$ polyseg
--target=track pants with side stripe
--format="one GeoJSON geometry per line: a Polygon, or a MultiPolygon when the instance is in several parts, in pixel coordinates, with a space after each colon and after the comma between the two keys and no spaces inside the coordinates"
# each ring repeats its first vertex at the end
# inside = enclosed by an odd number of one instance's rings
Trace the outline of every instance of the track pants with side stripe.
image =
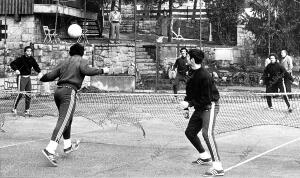
{"type": "MultiPolygon", "coordinates": [[[[24,91],[29,92],[31,92],[32,87],[31,84],[31,78],[29,77],[23,77],[19,75],[17,77],[17,84],[19,92],[24,92],[24,91]]],[[[23,93],[18,93],[18,94],[14,102],[14,104],[13,108],[16,109],[23,95],[25,95],[25,110],[28,110],[30,108],[30,104],[31,100],[30,93],[22,94],[23,93]]]]}
{"type": "Polygon", "coordinates": [[[216,117],[219,111],[219,106],[218,102],[212,102],[212,104],[211,109],[207,110],[200,111],[196,109],[191,117],[187,127],[185,133],[187,137],[192,144],[198,151],[200,153],[206,152],[205,151],[205,149],[204,149],[198,136],[197,136],[200,131],[202,130],[202,134],[208,148],[213,161],[220,161],[220,158],[218,152],[217,145],[215,141],[214,130],[216,117]]]}
{"type": "Polygon", "coordinates": [[[59,143],[62,135],[64,139],[70,139],[71,131],[71,127],[76,104],[76,93],[74,89],[63,87],[58,87],[55,92],[54,96],[55,102],[59,112],[59,117],[56,124],[55,128],[52,134],[51,140],[56,142],[59,143]]]}
{"type": "MultiPolygon", "coordinates": [[[[288,108],[290,107],[290,104],[288,98],[287,92],[290,92],[290,88],[286,89],[285,81],[281,82],[279,82],[271,85],[267,85],[266,88],[266,93],[276,93],[278,92],[278,88],[281,93],[285,93],[285,95],[283,95],[283,98],[288,108]]],[[[272,96],[266,96],[267,100],[268,107],[272,107],[272,96]]]]}

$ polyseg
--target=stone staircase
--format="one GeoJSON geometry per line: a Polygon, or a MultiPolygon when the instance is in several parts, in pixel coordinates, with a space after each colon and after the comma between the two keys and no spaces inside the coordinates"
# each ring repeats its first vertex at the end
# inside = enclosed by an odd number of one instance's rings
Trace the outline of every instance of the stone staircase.
{"type": "Polygon", "coordinates": [[[136,51],[136,62],[137,68],[139,71],[141,75],[155,75],[156,73],[156,65],[157,65],[155,60],[155,56],[152,56],[147,52],[145,47],[142,46],[144,45],[137,44],[136,51]]]}
{"type": "MultiPolygon", "coordinates": [[[[86,36],[89,38],[94,38],[99,37],[99,34],[98,27],[95,20],[91,20],[87,19],[86,21],[87,23],[87,27],[86,27],[88,31],[87,30],[86,36]]],[[[84,21],[81,21],[79,24],[83,27],[84,21]]]]}
{"type": "MultiPolygon", "coordinates": [[[[137,68],[139,71],[141,78],[142,87],[137,86],[136,88],[139,89],[148,89],[153,90],[155,89],[156,81],[157,66],[154,53],[155,55],[155,50],[156,50],[154,45],[144,44],[138,44],[136,50],[137,50],[136,55],[136,62],[137,68]]],[[[161,89],[168,90],[172,89],[172,86],[169,79],[164,76],[163,70],[158,67],[158,72],[157,89],[161,89]]]]}
{"type": "MultiPolygon", "coordinates": [[[[89,38],[95,38],[99,37],[99,33],[97,24],[95,20],[86,19],[87,25],[87,30],[88,30],[86,34],[88,37],[89,38]]],[[[121,25],[120,28],[120,32],[124,33],[125,32],[132,33],[134,30],[134,22],[131,20],[124,20],[121,25]]],[[[109,33],[110,25],[108,21],[104,21],[104,27],[103,31],[106,33],[109,33]]],[[[84,21],[81,21],[80,24],[83,28],[84,21]]]]}

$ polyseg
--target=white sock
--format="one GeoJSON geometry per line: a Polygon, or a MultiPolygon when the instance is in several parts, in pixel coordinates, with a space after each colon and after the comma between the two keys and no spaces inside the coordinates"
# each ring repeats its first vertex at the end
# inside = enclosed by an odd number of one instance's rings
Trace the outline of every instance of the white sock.
{"type": "Polygon", "coordinates": [[[223,170],[222,163],[219,161],[214,161],[212,164],[215,169],[218,170],[223,170]]]}
{"type": "Polygon", "coordinates": [[[65,140],[64,141],[64,149],[66,149],[70,147],[71,147],[71,139],[67,139],[65,140]]]}
{"type": "Polygon", "coordinates": [[[208,152],[202,152],[204,153],[200,153],[200,158],[203,159],[207,159],[211,158],[210,154],[206,153],[208,152]]]}
{"type": "Polygon", "coordinates": [[[52,154],[55,154],[56,148],[57,150],[58,143],[54,141],[50,140],[50,141],[46,148],[47,151],[52,154]]]}

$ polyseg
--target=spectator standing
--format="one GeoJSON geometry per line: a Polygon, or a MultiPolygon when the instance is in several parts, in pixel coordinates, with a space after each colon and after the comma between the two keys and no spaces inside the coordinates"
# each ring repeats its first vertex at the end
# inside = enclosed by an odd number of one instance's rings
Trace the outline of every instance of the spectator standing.
{"type": "Polygon", "coordinates": [[[109,15],[110,29],[109,40],[110,38],[110,43],[114,43],[113,38],[114,40],[114,35],[116,35],[115,39],[115,43],[120,43],[119,39],[120,37],[120,24],[122,20],[121,18],[121,14],[118,10],[118,7],[116,6],[114,6],[113,11],[111,11],[109,15]]]}
{"type": "MultiPolygon", "coordinates": [[[[292,76],[292,74],[293,64],[292,59],[288,54],[286,50],[282,50],[281,52],[281,56],[282,58],[280,63],[291,76],[292,76]]],[[[285,88],[285,92],[291,93],[289,92],[291,92],[292,82],[293,81],[286,79],[288,78],[284,78],[285,88]]],[[[288,96],[291,100],[292,96],[292,95],[288,95],[288,96]]]]}

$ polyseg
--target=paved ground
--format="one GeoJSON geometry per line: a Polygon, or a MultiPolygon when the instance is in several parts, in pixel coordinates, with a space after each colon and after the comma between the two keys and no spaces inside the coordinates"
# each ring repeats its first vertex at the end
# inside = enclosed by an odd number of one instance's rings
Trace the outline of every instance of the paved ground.
{"type": "MultiPolygon", "coordinates": [[[[142,123],[147,134],[144,139],[139,129],[131,126],[122,126],[106,125],[102,128],[84,118],[75,118],[72,132],[74,133],[73,138],[79,138],[82,142],[78,151],[66,157],[62,152],[62,143],[57,150],[60,155],[58,167],[51,167],[41,152],[48,142],[50,135],[55,123],[56,119],[51,117],[35,118],[25,118],[21,117],[17,119],[7,121],[4,127],[6,133],[0,133],[0,177],[43,177],[47,178],[54,177],[198,177],[209,167],[191,165],[191,161],[197,158],[197,153],[184,136],[184,130],[180,129],[172,124],[158,120],[151,120],[143,121],[142,123]]],[[[299,167],[300,161],[299,148],[300,130],[292,128],[280,126],[259,126],[237,131],[217,135],[217,140],[219,147],[220,153],[226,173],[226,177],[232,177],[236,178],[245,177],[253,178],[262,177],[300,177],[300,171],[299,167]]]]}

